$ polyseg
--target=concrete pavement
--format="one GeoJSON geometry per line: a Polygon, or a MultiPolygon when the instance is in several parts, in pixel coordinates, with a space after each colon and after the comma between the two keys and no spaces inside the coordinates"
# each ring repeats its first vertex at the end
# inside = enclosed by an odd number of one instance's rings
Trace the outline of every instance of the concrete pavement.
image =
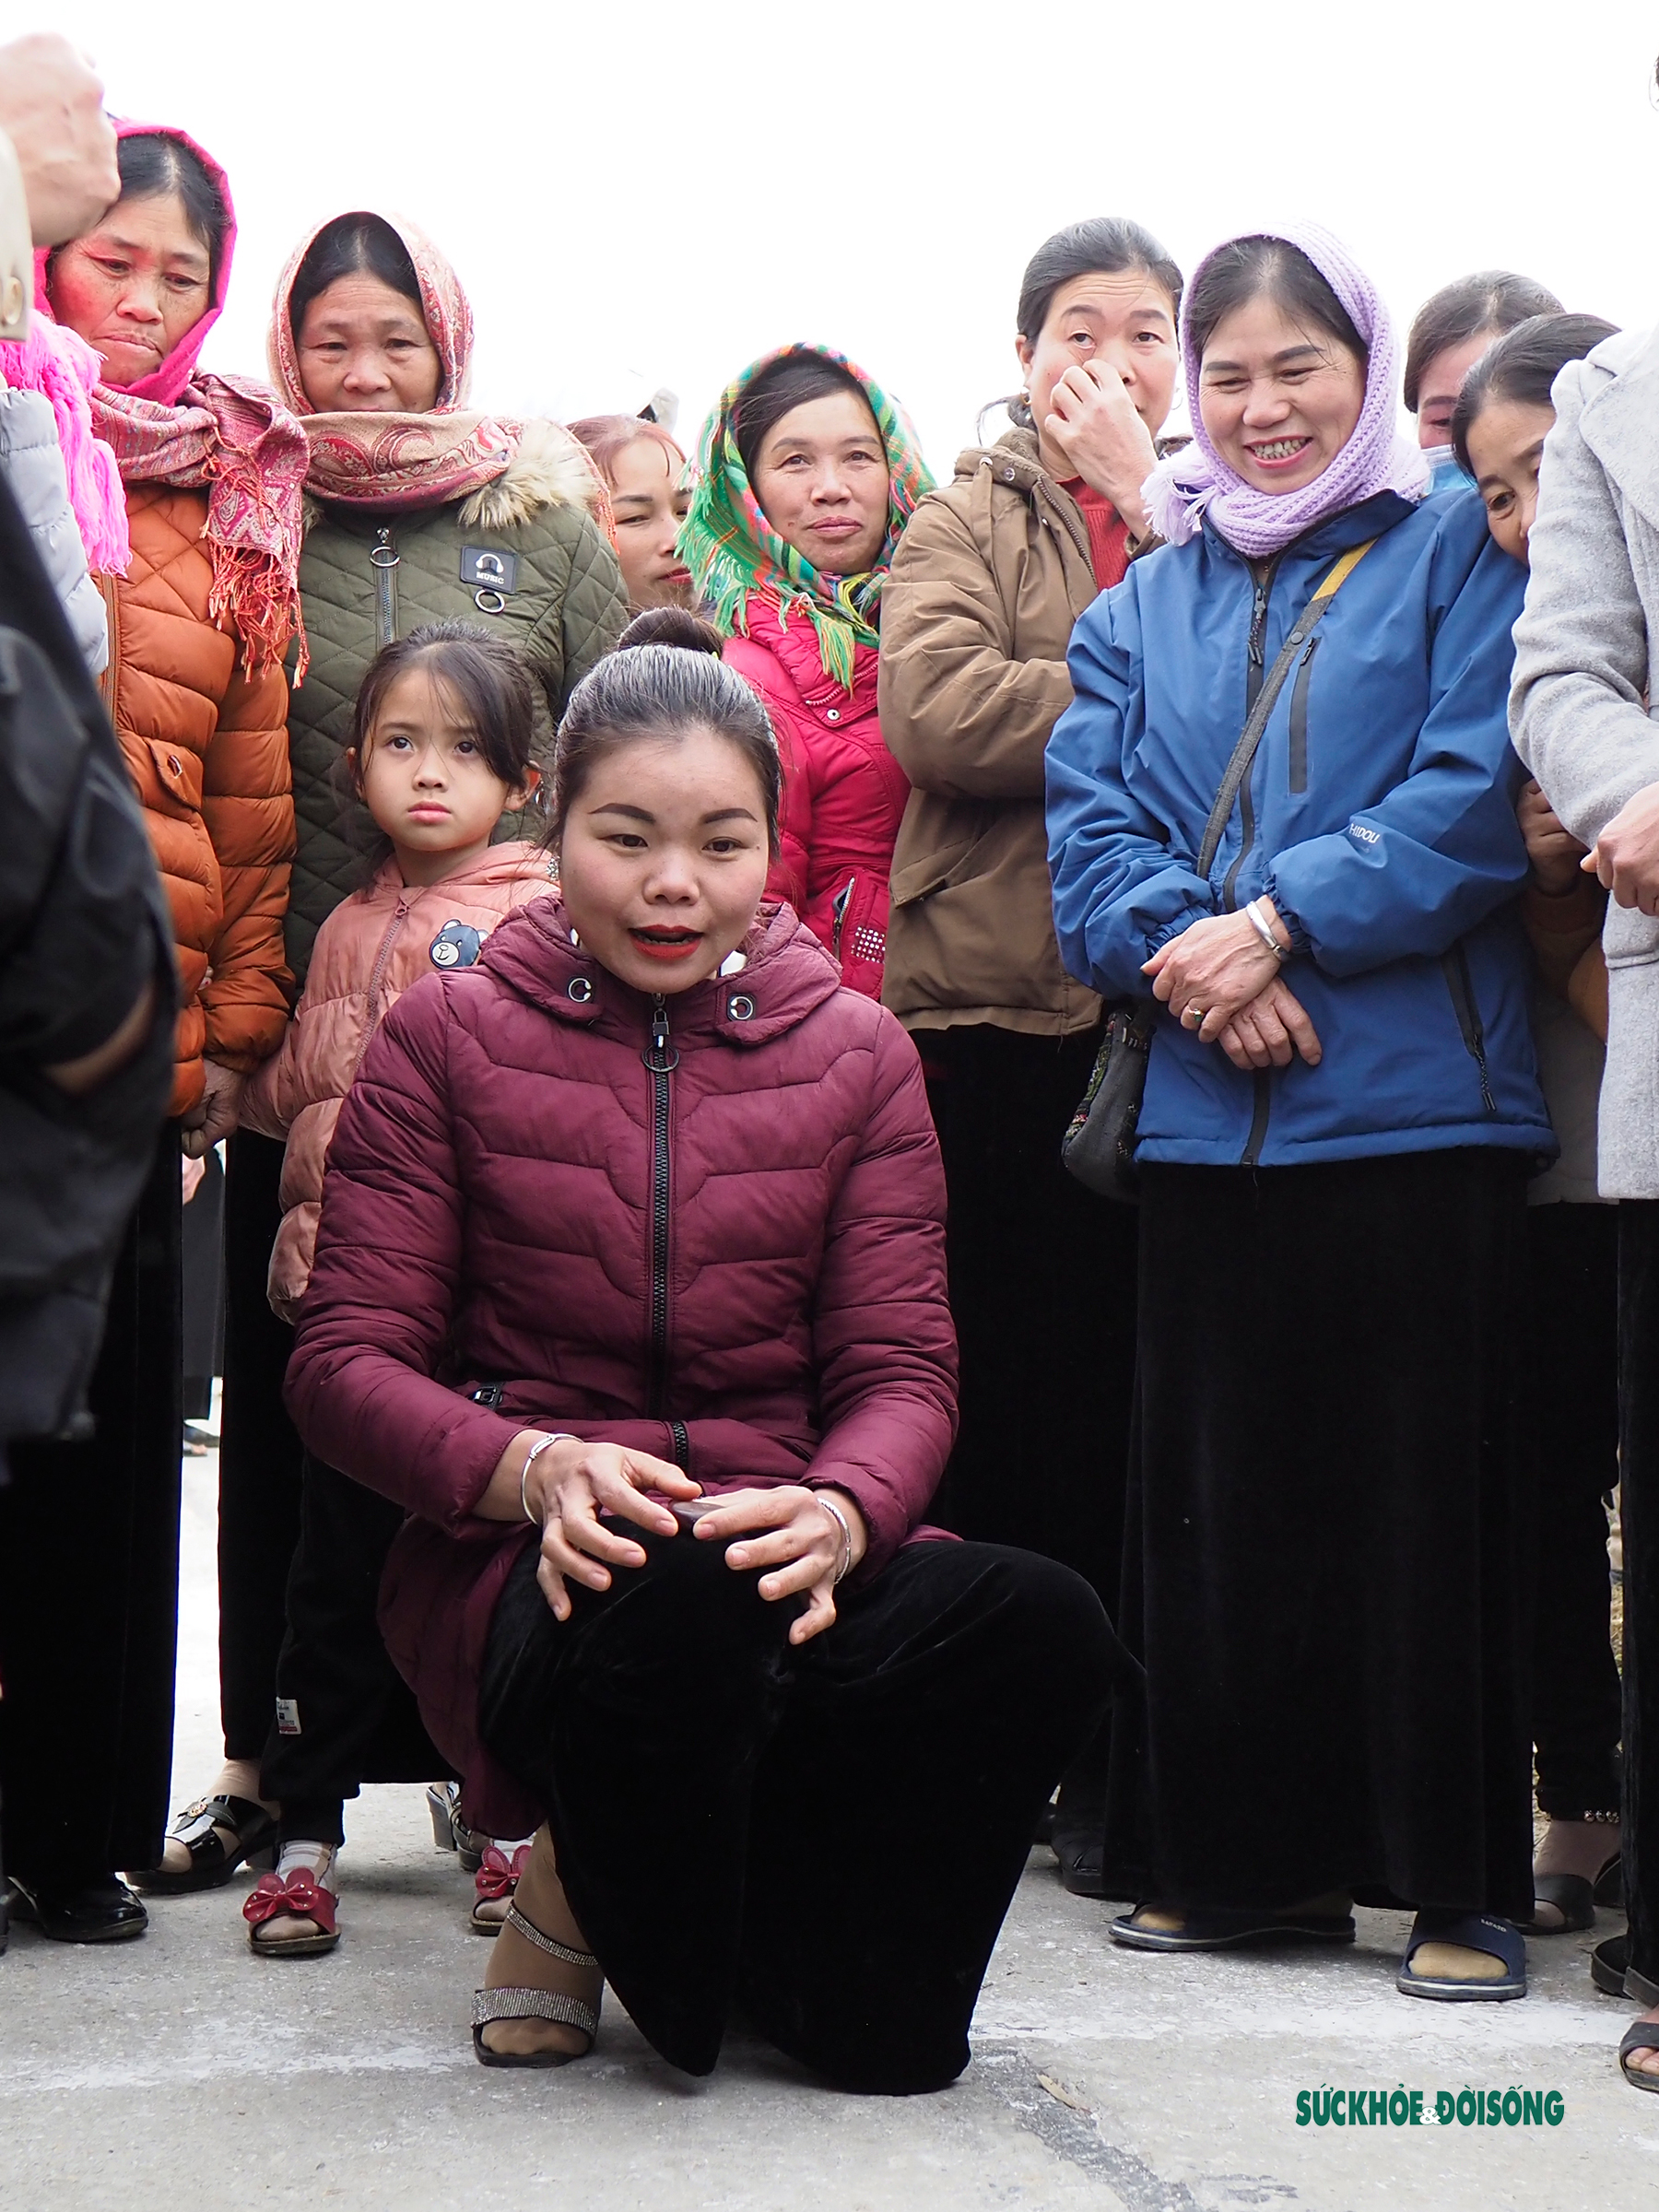
{"type": "MultiPolygon", "coordinates": [[[[657,2062],[612,2001],[594,2059],[548,2075],[486,2072],[473,2062],[465,2016],[487,1947],[465,1927],[470,1885],[451,1858],[433,1853],[419,1790],[380,1788],[348,1811],[340,1950],[327,1959],[273,1964],[247,1956],[238,1908],[242,1888],[151,1904],[151,1932],[137,1945],[76,1949],[18,1929],[0,1967],[0,2206],[6,2212],[230,2212],[241,2206],[327,2204],[441,2212],[923,2212],[1036,2207],[1098,2212],[1232,2212],[1235,2206],[1571,2211],[1651,2200],[1659,2171],[1659,2107],[1619,2081],[1613,2053],[1631,2008],[1594,1995],[1584,1965],[1591,1936],[1532,1943],[1533,1994],[1522,2004],[1450,2007],[1400,1997],[1391,1983],[1406,1918],[1362,1912],[1359,1944],[1344,1955],[1180,1960],[1122,1953],[1105,1938],[1106,1909],[1064,1894],[1045,1853],[1034,1853],[981,1999],[972,2067],[943,2096],[899,2101],[834,2096],[759,2044],[735,2040],[712,2079],[692,2084],[657,2062]],[[1511,2088],[1562,2092],[1559,2125],[1434,2125],[1434,2092],[1511,2088]],[[1297,2091],[1347,2090],[1424,2090],[1423,2124],[1297,2125],[1297,2091]]],[[[215,1462],[187,1462],[176,1800],[205,1787],[218,1762],[213,1551],[215,1462]]]]}

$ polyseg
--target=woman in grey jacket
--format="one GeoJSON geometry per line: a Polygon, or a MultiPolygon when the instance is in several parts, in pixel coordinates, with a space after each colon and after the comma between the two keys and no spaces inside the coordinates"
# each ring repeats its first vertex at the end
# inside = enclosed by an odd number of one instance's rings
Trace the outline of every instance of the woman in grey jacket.
{"type": "Polygon", "coordinates": [[[1646,1677],[1659,1665],[1659,735],[1649,703],[1654,640],[1659,637],[1659,333],[1618,335],[1563,370],[1553,389],[1557,420],[1545,446],[1524,612],[1515,629],[1516,663],[1510,716],[1515,744],[1566,829],[1591,848],[1586,862],[1611,893],[1603,938],[1608,970],[1609,1029],[1599,1113],[1600,1193],[1619,1200],[1620,1458],[1625,1577],[1623,1850],[1630,1935],[1597,1947],[1597,1980],[1653,2007],[1625,2036],[1620,2065],[1635,2087],[1659,2090],[1659,1771],[1646,1771],[1645,1737],[1659,1734],[1646,1677]]]}

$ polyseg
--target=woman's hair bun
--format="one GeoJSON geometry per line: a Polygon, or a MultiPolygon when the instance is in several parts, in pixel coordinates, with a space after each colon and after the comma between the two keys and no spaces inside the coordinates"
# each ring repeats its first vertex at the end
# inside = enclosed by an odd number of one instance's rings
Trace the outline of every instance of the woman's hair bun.
{"type": "Polygon", "coordinates": [[[704,618],[686,608],[669,606],[646,608],[631,619],[618,641],[618,651],[646,645],[662,645],[722,655],[724,641],[717,629],[704,618]]]}

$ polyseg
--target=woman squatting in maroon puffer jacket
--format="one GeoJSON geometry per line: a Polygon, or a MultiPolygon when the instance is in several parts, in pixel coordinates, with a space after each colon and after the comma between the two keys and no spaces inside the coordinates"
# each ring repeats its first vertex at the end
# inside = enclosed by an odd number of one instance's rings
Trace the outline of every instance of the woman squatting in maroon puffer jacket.
{"type": "Polygon", "coordinates": [[[835,963],[788,907],[761,902],[777,834],[778,751],[756,693],[710,651],[653,642],[617,653],[578,686],[560,732],[552,807],[563,891],[505,920],[475,966],[417,983],[382,1025],[339,1119],[288,1393],[307,1446],[411,1512],[386,1569],[382,1625],[436,1742],[463,1775],[472,1817],[503,1835],[542,1826],[475,2010],[475,2048],[485,2064],[558,2065],[590,2049],[606,1978],[656,2050],[689,2073],[711,2071],[735,1999],[779,2048],[849,2088],[898,2092],[940,2088],[963,2069],[975,1996],[1042,1804],[1109,1700],[1120,1653],[1096,1596],[1070,1570],[1021,1552],[949,1540],[920,1524],[955,1429],[955,1345],[945,1289],[942,1175],[916,1052],[892,1015],[839,983],[835,963]],[[892,1809],[906,1806],[905,1849],[893,1850],[892,1809]]]}

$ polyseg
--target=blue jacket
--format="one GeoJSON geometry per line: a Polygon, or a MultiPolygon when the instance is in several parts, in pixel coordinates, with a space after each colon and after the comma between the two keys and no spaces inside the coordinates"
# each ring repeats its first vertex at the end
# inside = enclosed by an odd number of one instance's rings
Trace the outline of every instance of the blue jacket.
{"type": "Polygon", "coordinates": [[[1471,1145],[1499,1145],[1552,1157],[1556,1147],[1535,1074],[1524,954],[1512,903],[1528,867],[1513,808],[1522,771],[1506,735],[1512,625],[1521,611],[1525,572],[1490,540],[1480,501],[1469,494],[1432,496],[1418,507],[1385,492],[1305,534],[1258,576],[1213,530],[1144,558],[1076,624],[1068,657],[1076,700],[1056,724],[1047,750],[1047,813],[1056,931],[1067,968],[1110,998],[1148,994],[1141,963],[1189,924],[1270,893],[1297,945],[1284,974],[1320,1033],[1324,1061],[1251,1074],[1160,1013],[1140,1123],[1140,1158],[1158,1162],[1277,1165],[1471,1145]],[[1338,594],[1284,687],[1206,880],[1195,874],[1204,827],[1253,697],[1251,666],[1271,668],[1288,630],[1342,551],[1378,539],[1338,594]]]}

